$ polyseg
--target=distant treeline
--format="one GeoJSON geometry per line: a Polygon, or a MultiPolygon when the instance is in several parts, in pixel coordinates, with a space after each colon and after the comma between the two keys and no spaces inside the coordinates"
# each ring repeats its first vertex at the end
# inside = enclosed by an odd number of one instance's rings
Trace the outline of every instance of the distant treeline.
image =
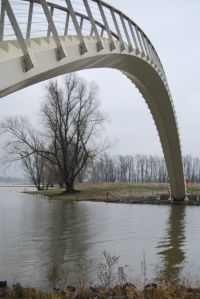
{"type": "MultiPolygon", "coordinates": [[[[136,155],[110,155],[106,153],[100,155],[98,159],[94,160],[84,171],[81,175],[82,179],[86,179],[90,181],[99,182],[162,182],[160,183],[168,182],[168,176],[165,162],[164,158],[159,156],[136,155]]],[[[200,159],[195,157],[187,156],[183,157],[184,171],[186,180],[190,182],[200,182],[200,159]]]]}

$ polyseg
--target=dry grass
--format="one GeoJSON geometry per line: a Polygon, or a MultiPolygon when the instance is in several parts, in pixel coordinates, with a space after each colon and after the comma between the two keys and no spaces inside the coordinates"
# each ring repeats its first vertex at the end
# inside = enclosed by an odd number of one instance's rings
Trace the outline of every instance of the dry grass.
{"type": "Polygon", "coordinates": [[[156,196],[164,193],[168,193],[169,189],[168,184],[163,184],[153,183],[149,184],[145,183],[141,184],[131,183],[82,183],[75,186],[80,192],[72,194],[64,194],[65,189],[53,189],[31,192],[31,193],[39,195],[46,196],[50,198],[65,200],[86,200],[107,201],[105,200],[114,201],[123,200],[133,198],[143,198],[149,196],[156,196]]]}
{"type": "MultiPolygon", "coordinates": [[[[158,198],[160,195],[164,200],[169,198],[169,184],[165,183],[80,183],[75,185],[75,189],[79,191],[79,192],[72,194],[66,194],[65,189],[53,188],[46,190],[37,191],[33,192],[27,192],[36,195],[44,196],[58,200],[75,201],[77,200],[82,201],[87,201],[85,200],[94,201],[99,201],[120,202],[127,201],[131,199],[135,201],[150,198],[158,198]]],[[[187,183],[187,189],[189,198],[192,200],[200,199],[200,184],[194,183],[187,183]]]]}
{"type": "Polygon", "coordinates": [[[182,285],[175,286],[169,283],[164,283],[157,286],[153,284],[146,287],[142,290],[137,289],[133,284],[127,283],[121,286],[118,285],[111,289],[107,289],[101,288],[96,289],[91,287],[87,284],[82,284],[77,287],[75,292],[71,292],[66,290],[46,293],[32,288],[21,288],[20,290],[16,290],[13,288],[9,288],[3,292],[0,293],[0,297],[6,299],[89,299],[96,298],[100,299],[113,298],[119,297],[123,299],[187,299],[200,299],[200,289],[193,289],[189,287],[182,285]]]}

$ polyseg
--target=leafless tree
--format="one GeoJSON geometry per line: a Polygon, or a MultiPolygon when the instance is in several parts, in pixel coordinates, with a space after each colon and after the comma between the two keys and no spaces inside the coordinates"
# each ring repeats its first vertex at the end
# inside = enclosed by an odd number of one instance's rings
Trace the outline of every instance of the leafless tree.
{"type": "MultiPolygon", "coordinates": [[[[136,155],[135,156],[129,155],[121,155],[115,156],[104,153],[93,161],[92,165],[90,165],[90,171],[88,171],[88,179],[93,181],[106,182],[115,182],[113,181],[122,182],[168,182],[168,177],[164,158],[156,156],[136,155]]],[[[198,171],[195,172],[197,177],[198,175],[198,171]]],[[[197,160],[195,164],[197,165],[197,160]]]]}
{"type": "Polygon", "coordinates": [[[26,157],[22,157],[21,160],[21,162],[22,168],[28,177],[33,183],[36,186],[37,190],[40,190],[44,188],[46,184],[45,183],[46,178],[45,175],[45,165],[47,161],[41,156],[36,152],[33,153],[33,154],[26,157]]]}
{"type": "Polygon", "coordinates": [[[43,142],[42,142],[38,132],[32,127],[30,123],[26,118],[20,117],[12,117],[6,119],[0,123],[0,130],[1,134],[8,134],[8,140],[4,146],[4,152],[3,163],[6,165],[13,162],[20,161],[22,168],[28,177],[39,190],[43,184],[44,180],[44,175],[45,159],[38,154],[38,150],[42,150],[43,146],[43,142]]]}
{"type": "Polygon", "coordinates": [[[95,138],[105,119],[104,115],[99,111],[99,102],[97,98],[97,86],[93,84],[89,85],[86,81],[73,74],[70,74],[65,77],[63,84],[59,84],[57,80],[50,81],[46,88],[47,92],[46,101],[42,104],[41,111],[42,121],[46,128],[44,137],[50,150],[43,151],[44,156],[53,164],[57,165],[66,187],[66,192],[74,192],[74,184],[76,178],[88,161],[88,160],[93,158],[99,150],[96,145],[96,140],[95,138]]]}
{"type": "Polygon", "coordinates": [[[59,174],[60,182],[64,182],[66,188],[66,192],[74,192],[74,186],[75,180],[89,160],[103,150],[104,146],[97,145],[97,135],[102,127],[105,119],[104,115],[99,109],[100,103],[97,98],[97,94],[98,88],[96,84],[89,84],[84,80],[74,74],[70,74],[65,77],[61,84],[58,80],[50,81],[46,87],[46,98],[41,107],[41,118],[43,127],[39,133],[33,129],[31,125],[27,120],[18,117],[12,118],[8,118],[0,123],[1,133],[6,133],[10,135],[10,142],[7,142],[6,149],[10,153],[9,158],[10,161],[22,160],[27,172],[31,174],[33,180],[37,181],[37,187],[41,182],[41,174],[45,167],[45,161],[49,161],[48,168],[54,166],[54,171],[59,174]]]}

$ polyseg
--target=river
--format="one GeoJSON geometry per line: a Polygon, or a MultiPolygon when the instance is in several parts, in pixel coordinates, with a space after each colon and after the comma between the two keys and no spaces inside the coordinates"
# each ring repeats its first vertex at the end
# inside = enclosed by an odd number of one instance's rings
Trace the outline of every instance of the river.
{"type": "Polygon", "coordinates": [[[28,284],[37,287],[47,286],[47,279],[51,265],[55,264],[70,282],[77,279],[80,272],[80,266],[83,260],[94,259],[97,264],[103,261],[103,250],[120,257],[119,262],[131,276],[140,277],[144,276],[152,279],[158,274],[164,278],[168,277],[175,279],[180,275],[187,278],[198,277],[200,268],[199,254],[200,250],[200,207],[184,206],[169,206],[125,204],[82,202],[69,202],[50,200],[22,193],[26,187],[0,187],[0,280],[7,280],[10,284],[19,280],[24,286],[28,284]]]}

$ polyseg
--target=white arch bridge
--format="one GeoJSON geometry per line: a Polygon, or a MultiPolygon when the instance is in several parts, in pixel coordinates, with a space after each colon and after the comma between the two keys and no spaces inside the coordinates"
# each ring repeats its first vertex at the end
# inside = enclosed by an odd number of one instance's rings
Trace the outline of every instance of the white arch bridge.
{"type": "Polygon", "coordinates": [[[105,67],[120,70],[135,84],[145,99],[153,116],[161,142],[166,162],[171,188],[171,194],[174,199],[181,200],[186,197],[186,193],[180,144],[179,135],[175,113],[170,92],[164,70],[154,47],[148,38],[138,25],[120,11],[101,0],[60,0],[49,2],[45,0],[0,0],[1,5],[0,26],[0,97],[4,96],[38,82],[63,74],[84,69],[105,67]]]}

